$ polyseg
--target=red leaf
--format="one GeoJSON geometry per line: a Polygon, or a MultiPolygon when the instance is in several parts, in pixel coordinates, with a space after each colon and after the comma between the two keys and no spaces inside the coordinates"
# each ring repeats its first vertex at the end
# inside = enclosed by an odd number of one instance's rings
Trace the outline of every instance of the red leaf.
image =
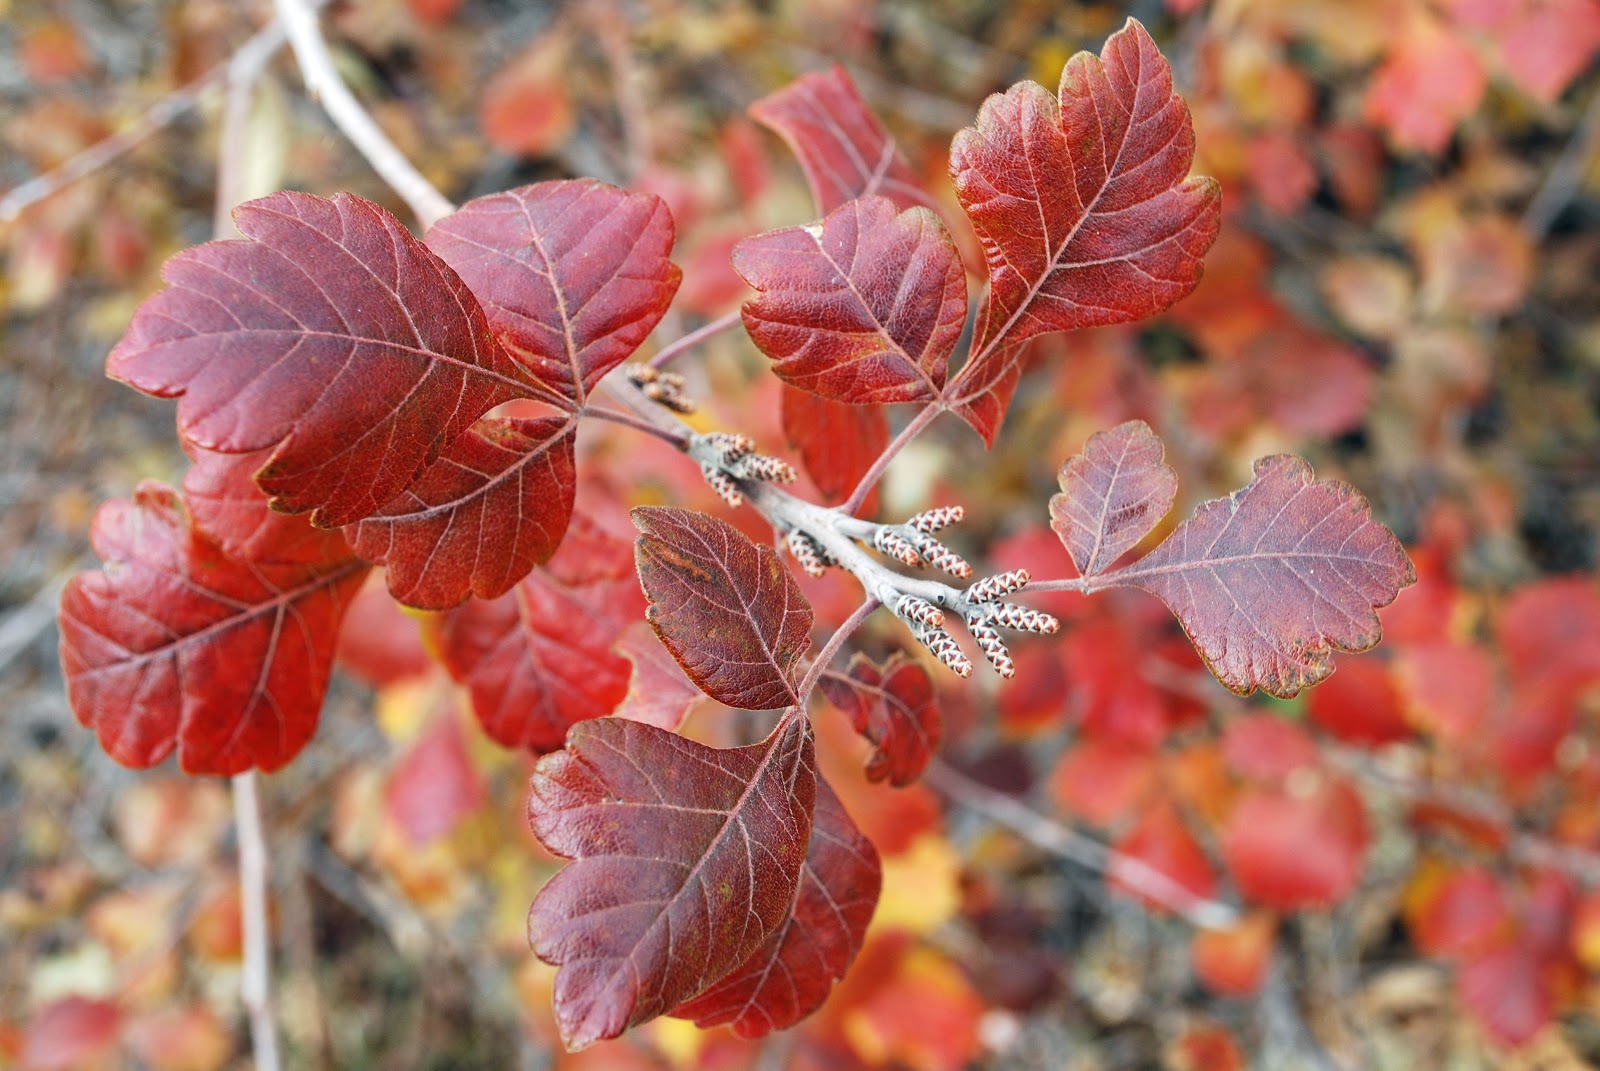
{"type": "Polygon", "coordinates": [[[1311,467],[1298,457],[1279,455],[1256,461],[1252,483],[1227,498],[1206,502],[1163,543],[1133,565],[1105,575],[1106,582],[1137,586],[1158,596],[1170,607],[1219,681],[1243,695],[1257,688],[1286,699],[1331,673],[1331,650],[1359,651],[1375,646],[1382,634],[1374,608],[1392,603],[1400,588],[1415,581],[1415,572],[1394,534],[1371,518],[1367,501],[1349,485],[1336,481],[1313,481],[1311,467]]]}
{"type": "Polygon", "coordinates": [[[581,404],[599,379],[630,355],[655,327],[677,292],[682,272],[668,259],[676,232],[664,201],[652,194],[633,194],[598,181],[584,180],[543,182],[474,199],[430,228],[426,243],[459,273],[482,302],[490,326],[512,355],[574,402],[581,404]]]}
{"type": "Polygon", "coordinates": [[[541,759],[533,774],[528,813],[534,832],[551,852],[576,860],[542,888],[529,913],[529,941],[538,957],[559,967],[554,994],[557,1023],[568,1050],[576,1050],[669,1011],[710,988],[754,955],[790,918],[811,832],[816,789],[812,738],[807,720],[792,713],[760,744],[726,751],[711,748],[625,718],[586,722],[572,729],[566,749],[541,759]]]}
{"type": "Polygon", "coordinates": [[[1219,995],[1239,997],[1252,996],[1260,990],[1269,969],[1277,930],[1276,919],[1268,914],[1257,913],[1245,917],[1238,925],[1226,930],[1207,929],[1196,931],[1191,946],[1191,959],[1196,976],[1209,991],[1219,995]]]}
{"type": "Polygon", "coordinates": [[[1243,896],[1259,904],[1287,911],[1330,905],[1352,891],[1360,880],[1369,834],[1364,810],[1360,798],[1348,784],[1324,779],[1307,791],[1251,790],[1237,804],[1223,833],[1221,850],[1243,896]]]}
{"type": "Polygon", "coordinates": [[[183,443],[193,462],[182,481],[182,497],[194,528],[231,557],[259,564],[310,564],[350,556],[343,534],[314,527],[305,515],[281,513],[269,507],[268,499],[252,478],[266,461],[266,450],[244,454],[222,454],[183,443]]]}
{"type": "Polygon", "coordinates": [[[1157,782],[1159,770],[1155,752],[1118,739],[1093,736],[1079,740],[1061,756],[1050,779],[1052,795],[1065,810],[1094,824],[1110,825],[1128,814],[1148,795],[1157,782]]]}
{"type": "Polygon", "coordinates": [[[233,217],[247,239],[211,242],[173,256],[162,271],[169,287],[143,304],[107,362],[108,374],[156,397],[181,396],[177,419],[182,436],[205,449],[228,453],[273,450],[255,480],[283,512],[309,512],[318,527],[338,527],[369,515],[394,497],[485,411],[509,399],[537,395],[544,388],[493,340],[477,300],[461,279],[382,208],[347,193],[327,199],[287,191],[241,205],[233,217]]]}
{"type": "Polygon", "coordinates": [[[828,701],[850,716],[854,729],[876,746],[866,765],[867,778],[873,782],[887,780],[896,787],[904,787],[919,778],[940,745],[944,728],[930,678],[924,667],[897,651],[880,667],[860,653],[852,658],[847,675],[824,673],[818,683],[828,701]]]}
{"type": "Polygon", "coordinates": [[[1489,654],[1476,645],[1447,641],[1410,647],[1402,650],[1395,663],[1395,674],[1411,721],[1443,740],[1459,746],[1478,739],[1487,727],[1499,691],[1496,671],[1489,654]]]}
{"type": "Polygon", "coordinates": [[[1494,1039],[1504,1045],[1516,1047],[1531,1041],[1554,1016],[1556,1009],[1556,995],[1547,959],[1540,951],[1525,944],[1513,943],[1476,957],[1458,968],[1457,987],[1463,1004],[1494,1039]]]}
{"type": "MultiPolygon", "coordinates": [[[[1165,798],[1145,811],[1136,825],[1114,844],[1121,856],[1137,860],[1162,874],[1197,898],[1209,898],[1215,890],[1216,877],[1204,851],[1173,804],[1165,798]]],[[[1164,905],[1144,897],[1139,891],[1142,881],[1123,877],[1127,866],[1114,856],[1107,875],[1115,886],[1156,910],[1164,910],[1164,905]]]]}
{"type": "Polygon", "coordinates": [[[387,810],[413,844],[419,848],[450,832],[466,816],[484,805],[487,797],[484,784],[467,751],[465,736],[454,710],[446,709],[436,714],[393,769],[385,787],[384,798],[387,810]]]}
{"type": "Polygon", "coordinates": [[[370,575],[349,604],[335,654],[340,669],[377,690],[403,680],[419,678],[435,670],[438,664],[423,644],[419,617],[403,610],[386,592],[380,575],[370,575]]]}
{"type": "Polygon", "coordinates": [[[772,548],[755,544],[728,523],[702,513],[663,507],[638,507],[630,514],[642,534],[636,544],[637,568],[649,605],[645,616],[690,678],[708,695],[731,706],[752,710],[777,709],[798,701],[793,675],[796,664],[809,646],[813,613],[794,580],[772,548]]]}
{"type": "Polygon", "coordinates": [[[1222,747],[1225,761],[1237,776],[1265,783],[1281,784],[1297,771],[1316,768],[1320,756],[1315,743],[1303,729],[1273,714],[1244,714],[1230,719],[1223,732],[1222,747]]]}
{"type": "Polygon", "coordinates": [[[587,524],[575,524],[572,535],[548,568],[533,572],[507,594],[493,601],[473,600],[429,623],[439,656],[452,676],[469,687],[474,711],[487,734],[498,743],[542,753],[560,748],[572,725],[612,713],[628,691],[631,666],[613,647],[630,617],[637,614],[637,589],[630,576],[611,576],[606,560],[609,552],[622,552],[626,545],[587,524]]]}
{"type": "Polygon", "coordinates": [[[975,127],[957,134],[949,165],[958,196],[980,236],[990,268],[990,286],[979,318],[972,359],[949,390],[953,406],[988,440],[1000,420],[967,411],[1001,379],[995,368],[1008,368],[1019,356],[1018,343],[1046,332],[1142,319],[1187,296],[1201,277],[1201,258],[1216,237],[1220,223],[1220,189],[1213,179],[1187,176],[1194,155],[1194,134],[1187,107],[1173,91],[1170,67],[1142,26],[1133,20],[1107,40],[1100,58],[1080,52],[1064,67],[1058,99],[1037,83],[1023,82],[985,102],[975,127]]]}
{"type": "MultiPolygon", "coordinates": [[[[783,431],[788,444],[799,452],[803,467],[817,487],[823,502],[836,503],[844,501],[888,444],[890,436],[888,417],[882,407],[836,402],[784,384],[781,389],[780,408],[783,431]]],[[[874,516],[876,509],[876,489],[858,513],[862,516],[874,516]]]]}
{"type": "Polygon", "coordinates": [[[456,606],[471,596],[495,599],[555,553],[570,520],[575,487],[574,458],[575,420],[549,417],[531,420],[484,419],[460,437],[398,497],[348,530],[355,551],[370,562],[384,565],[388,589],[397,601],[419,609],[441,610],[456,606]]]}
{"type": "Polygon", "coordinates": [[[880,892],[881,873],[877,851],[856,826],[826,782],[819,776],[810,842],[791,918],[747,961],[703,994],[672,1011],[673,1016],[693,1020],[701,1029],[728,1023],[739,1037],[751,1039],[792,1026],[823,1005],[835,983],[842,978],[859,951],[880,892]]]}
{"type": "Polygon", "coordinates": [[[332,543],[324,560],[289,565],[259,564],[233,558],[192,529],[174,490],[148,481],[129,499],[115,499],[100,507],[90,538],[108,570],[75,576],[63,595],[60,618],[62,662],[74,711],[116,761],[133,767],[155,766],[176,749],[185,772],[230,775],[254,767],[270,772],[286,764],[312,736],[320,712],[342,614],[366,574],[366,566],[332,543]]]}
{"type": "Polygon", "coordinates": [[[1512,83],[1544,104],[1554,103],[1575,78],[1588,67],[1600,45],[1600,6],[1589,0],[1533,0],[1520,6],[1518,16],[1510,27],[1495,35],[1505,73],[1512,83]]]}
{"type": "Polygon", "coordinates": [[[1545,580],[1519,587],[1507,601],[1496,620],[1496,637],[1507,666],[1522,688],[1543,687],[1561,692],[1600,681],[1600,595],[1589,576],[1572,576],[1545,580]]]}
{"type": "Polygon", "coordinates": [[[967,308],[965,273],[951,239],[936,215],[922,207],[897,213],[891,201],[875,197],[844,203],[819,224],[770,231],[741,241],[732,254],[736,271],[761,294],[743,305],[743,321],[752,340],[774,363],[772,371],[788,384],[837,401],[882,403],[932,400],[944,385],[947,360],[963,330],[967,308]]]}
{"type": "Polygon", "coordinates": [[[1406,921],[1419,950],[1430,956],[1478,955],[1502,945],[1515,934],[1515,919],[1498,879],[1484,867],[1468,866],[1444,876],[1425,896],[1407,904],[1406,921]]]}
{"type": "Polygon", "coordinates": [[[1063,492],[1050,498],[1051,528],[1061,537],[1081,575],[1091,576],[1103,571],[1150,533],[1171,509],[1176,493],[1176,473],[1164,463],[1164,446],[1145,422],[1134,420],[1091,436],[1082,453],[1073,456],[1061,469],[1058,480],[1063,492]]]}
{"type": "Polygon", "coordinates": [[[630,624],[617,641],[614,649],[633,665],[627,693],[615,712],[617,716],[647,723],[667,731],[676,731],[691,710],[705,698],[662,644],[647,623],[641,620],[630,624]]]}
{"type": "Polygon", "coordinates": [[[1372,746],[1403,740],[1411,737],[1411,728],[1406,720],[1386,662],[1370,658],[1342,657],[1334,659],[1336,672],[1308,695],[1307,714],[1320,728],[1345,741],[1372,746]]]}
{"type": "Polygon", "coordinates": [[[801,163],[820,213],[824,214],[855,198],[873,195],[887,197],[899,208],[934,205],[931,199],[918,185],[914,175],[842,67],[835,66],[828,71],[808,74],[749,106],[749,114],[784,139],[801,163]]]}

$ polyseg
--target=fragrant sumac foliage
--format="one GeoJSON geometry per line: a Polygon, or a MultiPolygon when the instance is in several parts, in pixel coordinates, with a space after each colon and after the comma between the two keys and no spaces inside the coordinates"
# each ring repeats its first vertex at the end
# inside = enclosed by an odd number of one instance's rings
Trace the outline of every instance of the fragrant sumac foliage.
{"type": "Polygon", "coordinates": [[[661,199],[590,181],[545,182],[473,200],[416,239],[387,212],[352,195],[273,194],[236,211],[242,238],[179,253],[109,359],[110,374],[149,394],[178,398],[178,432],[195,465],[180,491],[151,484],[101,509],[94,536],[106,569],[74,579],[62,600],[62,651],[75,712],[119,762],[148,767],[175,751],[190,774],[280,768],[312,737],[343,612],[369,566],[381,566],[394,599],[424,612],[434,650],[497,742],[540,754],[527,807],[535,835],[570,864],[536,896],[528,920],[534,953],[557,965],[556,1014],[566,1044],[576,1049],[662,1014],[731,1025],[746,1037],[791,1025],[819,1007],[858,951],[880,887],[877,854],[817,771],[808,705],[818,687],[875,747],[866,776],[904,786],[922,775],[943,735],[935,693],[919,647],[962,676],[974,672],[960,630],[1003,677],[1017,671],[1005,634],[1057,632],[1058,619],[1015,600],[1035,591],[1140,587],[1164,599],[1224,685],[1288,697],[1328,676],[1331,652],[1375,645],[1379,608],[1414,578],[1406,554],[1351,487],[1317,480],[1297,457],[1262,458],[1248,487],[1201,508],[1148,553],[1125,562],[1171,511],[1178,483],[1151,428],[1134,421],[1097,435],[1065,465],[1047,512],[1079,575],[1037,581],[1021,569],[980,576],[938,534],[963,518],[955,504],[883,524],[859,515],[887,461],[937,415],[949,411],[993,443],[1036,335],[1148,318],[1191,291],[1220,224],[1218,184],[1190,174],[1195,134],[1165,58],[1132,20],[1096,55],[1075,55],[1054,92],[1028,81],[990,99],[950,149],[954,190],[982,248],[986,286],[973,304],[958,244],[842,71],[807,76],[750,109],[798,153],[824,218],[745,239],[732,264],[757,293],[743,307],[743,326],[784,384],[783,427],[816,484],[847,507],[826,509],[783,490],[795,470],[740,433],[697,434],[673,415],[690,407],[681,377],[644,365],[610,376],[648,337],[675,297],[674,225],[661,199]],[[848,570],[864,590],[854,625],[880,605],[904,621],[913,643],[880,664],[859,655],[835,670],[836,642],[810,657],[814,616],[782,553],[703,513],[663,506],[635,509],[635,545],[574,511],[577,431],[587,417],[629,422],[687,452],[724,500],[756,509],[805,571],[848,570]],[[695,692],[737,708],[777,711],[770,735],[750,747],[716,750],[673,733],[695,692]],[[919,407],[892,443],[887,403],[919,407]]]}

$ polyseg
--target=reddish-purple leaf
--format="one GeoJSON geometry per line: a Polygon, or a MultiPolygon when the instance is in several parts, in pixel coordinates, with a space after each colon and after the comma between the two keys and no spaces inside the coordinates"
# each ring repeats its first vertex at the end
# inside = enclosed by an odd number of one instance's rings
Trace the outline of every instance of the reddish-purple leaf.
{"type": "Polygon", "coordinates": [[[63,595],[60,618],[62,662],[72,706],[80,721],[96,731],[104,748],[117,762],[136,767],[156,765],[176,749],[185,772],[230,775],[255,767],[271,772],[290,761],[314,733],[329,675],[339,623],[367,570],[330,532],[323,559],[282,565],[234,559],[191,527],[175,491],[148,481],[129,499],[114,499],[100,508],[91,539],[107,570],[75,576],[63,595]]]}
{"type": "Polygon", "coordinates": [[[554,997],[557,1024],[568,1050],[576,1050],[667,1012],[707,990],[753,956],[789,920],[810,838],[816,786],[812,737],[807,719],[791,711],[764,742],[721,751],[632,720],[610,718],[575,726],[565,749],[539,761],[532,778],[528,813],[534,832],[549,851],[576,860],[542,888],[529,913],[529,941],[539,958],[559,966],[554,997]]]}
{"type": "Polygon", "coordinates": [[[1020,357],[1019,343],[1041,333],[1141,319],[1163,310],[1190,292],[1200,278],[1202,257],[1218,234],[1221,192],[1213,179],[1187,176],[1194,156],[1194,134],[1187,107],[1173,91],[1170,67],[1142,26],[1133,20],[1107,40],[1100,57],[1080,52],[1064,68],[1058,97],[1034,82],[1022,82],[984,102],[975,127],[960,132],[952,144],[950,168],[958,196],[983,242],[991,280],[978,323],[971,362],[951,385],[949,402],[989,440],[998,421],[963,411],[1005,378],[1000,370],[1020,357]]]}
{"type": "Polygon", "coordinates": [[[1353,488],[1339,481],[1314,481],[1309,464],[1294,456],[1278,455],[1256,461],[1252,483],[1229,497],[1206,502],[1164,542],[1134,564],[1103,575],[1104,584],[1135,585],[1160,597],[1172,609],[1211,670],[1229,689],[1244,695],[1258,687],[1275,696],[1288,699],[1332,672],[1332,650],[1361,651],[1376,645],[1382,633],[1375,609],[1391,603],[1401,588],[1415,581],[1415,571],[1395,535],[1372,518],[1367,501],[1353,488]]]}
{"type": "Polygon", "coordinates": [[[761,295],[743,304],[743,320],[750,337],[774,363],[773,370],[786,383],[837,401],[882,403],[932,400],[944,386],[947,360],[961,333],[967,312],[965,274],[952,241],[935,214],[920,206],[897,214],[891,201],[875,196],[844,203],[819,224],[770,231],[739,242],[733,253],[734,268],[761,295]]]}
{"type": "Polygon", "coordinates": [[[315,528],[305,514],[289,514],[270,509],[267,498],[252,478],[266,461],[267,451],[244,454],[224,454],[206,450],[187,442],[183,445],[194,461],[182,480],[182,497],[194,528],[230,557],[258,564],[313,564],[349,555],[342,532],[315,528]]]}
{"type": "Polygon", "coordinates": [[[860,653],[852,658],[847,675],[829,672],[822,675],[818,685],[831,703],[849,715],[855,730],[877,747],[865,767],[869,781],[888,781],[896,787],[904,787],[918,778],[941,744],[943,725],[930,677],[922,665],[897,652],[880,667],[860,653]]]}
{"type": "Polygon", "coordinates": [[[857,197],[877,195],[889,198],[899,208],[934,205],[930,197],[919,187],[912,172],[842,67],[835,66],[826,72],[809,73],[749,106],[749,114],[784,139],[801,163],[818,208],[824,214],[857,197]]]}
{"type": "Polygon", "coordinates": [[[641,620],[629,625],[615,645],[615,650],[633,664],[628,692],[614,713],[618,716],[647,723],[668,731],[676,731],[691,710],[706,697],[687,676],[646,622],[641,620]]]}
{"type": "MultiPolygon", "coordinates": [[[[787,444],[798,451],[803,467],[817,487],[823,502],[838,503],[846,499],[890,441],[890,427],[884,408],[873,405],[854,405],[837,402],[785,385],[780,394],[780,417],[787,444]]],[[[876,509],[876,489],[858,513],[871,517],[876,509]]]]}
{"type": "Polygon", "coordinates": [[[613,554],[626,562],[626,544],[581,521],[548,568],[532,572],[507,594],[492,601],[472,600],[430,622],[435,647],[450,674],[469,688],[475,713],[487,734],[501,745],[544,753],[560,748],[573,724],[611,714],[628,691],[631,663],[613,648],[630,618],[635,620],[642,609],[632,573],[614,575],[607,561],[613,554]]]}
{"type": "Polygon", "coordinates": [[[492,329],[512,354],[573,402],[581,405],[596,382],[630,355],[650,333],[673,300],[682,272],[668,259],[676,233],[666,204],[653,194],[631,193],[591,179],[543,182],[475,199],[430,228],[427,244],[457,271],[481,301],[492,329]]]}
{"type": "Polygon", "coordinates": [[[796,583],[772,548],[756,545],[731,525],[703,513],[664,507],[638,507],[631,514],[642,534],[636,544],[637,569],[648,601],[647,619],[686,673],[707,694],[733,707],[756,710],[782,708],[798,701],[793,677],[795,664],[808,648],[813,613],[796,583]]]}
{"type": "Polygon", "coordinates": [[[255,480],[284,512],[310,512],[319,527],[337,527],[370,515],[394,497],[485,411],[512,398],[538,395],[546,389],[496,342],[475,296],[451,269],[382,208],[347,193],[328,199],[284,191],[236,208],[235,223],[247,240],[216,241],[190,249],[170,259],[162,272],[169,287],[144,303],[107,361],[108,374],[150,394],[181,397],[177,421],[183,436],[204,449],[233,454],[272,449],[255,480]]]}
{"type": "Polygon", "coordinates": [[[397,601],[416,608],[442,611],[473,597],[495,599],[555,553],[570,520],[575,488],[574,458],[575,420],[551,417],[529,420],[484,419],[455,441],[410,487],[376,513],[346,530],[357,553],[372,563],[385,565],[388,589],[397,601]]]}
{"type": "Polygon", "coordinates": [[[670,1013],[674,1016],[692,1020],[702,1029],[729,1023],[736,1035],[750,1040],[794,1025],[820,1007],[859,952],[881,888],[881,872],[877,850],[859,830],[826,781],[818,776],[811,838],[791,918],[755,955],[710,989],[670,1013]]]}
{"type": "Polygon", "coordinates": [[[1164,463],[1164,446],[1145,422],[1134,420],[1091,436],[1082,453],[1073,456],[1061,469],[1058,482],[1063,492],[1050,498],[1051,527],[1062,540],[1082,576],[1097,575],[1149,534],[1171,509],[1176,493],[1176,473],[1164,463]]]}

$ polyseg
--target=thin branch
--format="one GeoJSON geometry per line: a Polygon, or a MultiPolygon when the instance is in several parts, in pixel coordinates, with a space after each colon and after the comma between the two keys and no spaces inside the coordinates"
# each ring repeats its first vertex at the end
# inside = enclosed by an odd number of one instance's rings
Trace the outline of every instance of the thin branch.
{"type": "Polygon", "coordinates": [[[1096,584],[1094,577],[1077,577],[1031,582],[1028,590],[1033,593],[1044,592],[1070,592],[1088,595],[1105,587],[1115,586],[1110,584],[1096,584]]]}
{"type": "MultiPolygon", "coordinates": [[[[195,107],[208,92],[228,79],[238,77],[234,72],[246,68],[259,71],[286,41],[281,24],[275,20],[257,32],[228,60],[218,64],[196,79],[162,97],[129,125],[76,154],[52,169],[20,184],[0,198],[0,222],[12,222],[25,209],[92,173],[130,151],[195,107]]],[[[320,9],[328,0],[316,0],[311,6],[320,9]]]]}
{"type": "Polygon", "coordinates": [[[353,94],[335,68],[309,0],[274,0],[275,9],[291,43],[309,95],[318,101],[333,122],[352,143],[382,179],[406,202],[424,229],[456,210],[454,206],[402,153],[353,94]]]}
{"type": "Polygon", "coordinates": [[[662,368],[689,350],[712,338],[737,326],[742,322],[742,313],[735,311],[708,323],[664,346],[648,363],[652,368],[662,368]]]}
{"type": "Polygon", "coordinates": [[[1241,917],[1238,909],[1229,904],[1201,897],[1145,862],[1122,853],[1074,829],[1037,812],[1015,798],[972,779],[937,758],[929,766],[923,778],[929,786],[952,801],[1012,831],[1037,848],[1101,875],[1115,878],[1122,885],[1179,916],[1200,929],[1227,929],[1238,924],[1241,917]]]}
{"type": "Polygon", "coordinates": [[[682,444],[678,435],[653,422],[620,410],[590,406],[586,406],[582,412],[583,416],[602,420],[633,429],[663,440],[681,449],[682,444]]]}
{"type": "Polygon", "coordinates": [[[930,425],[943,409],[938,403],[931,403],[924,406],[888,445],[862,477],[848,499],[840,508],[845,514],[854,514],[859,510],[896,456],[930,425]]]}
{"type": "Polygon", "coordinates": [[[1600,93],[1595,93],[1577,128],[1525,210],[1520,222],[1523,232],[1534,242],[1542,239],[1561,212],[1581,187],[1584,175],[1590,163],[1600,151],[1600,93]]]}
{"type": "Polygon", "coordinates": [[[813,689],[840,648],[881,604],[877,598],[869,596],[837,629],[812,661],[797,690],[798,703],[803,709],[813,689]]]}
{"type": "Polygon", "coordinates": [[[279,1063],[276,1035],[271,1010],[270,952],[266,905],[266,854],[254,771],[234,776],[232,783],[239,860],[244,963],[241,981],[241,997],[248,1015],[256,1071],[277,1071],[279,1063]]]}

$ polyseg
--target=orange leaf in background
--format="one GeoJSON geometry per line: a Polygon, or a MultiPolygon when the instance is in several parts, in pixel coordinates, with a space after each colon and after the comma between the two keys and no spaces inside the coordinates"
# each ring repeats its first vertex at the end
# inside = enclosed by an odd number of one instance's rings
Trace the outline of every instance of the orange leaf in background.
{"type": "Polygon", "coordinates": [[[1438,153],[1445,148],[1459,123],[1477,109],[1487,86],[1487,77],[1475,51],[1435,19],[1420,15],[1407,27],[1398,29],[1393,39],[1397,42],[1372,80],[1365,99],[1365,118],[1386,130],[1390,141],[1397,149],[1438,153]]]}
{"type": "Polygon", "coordinates": [[[1166,1055],[1166,1067],[1171,1071],[1245,1071],[1247,1064],[1233,1036],[1225,1027],[1214,1025],[1203,1025],[1188,1028],[1169,1048],[1166,1055]]]}
{"type": "Polygon", "coordinates": [[[1349,784],[1323,777],[1310,786],[1293,785],[1287,790],[1254,789],[1245,794],[1231,814],[1222,838],[1222,852],[1242,894],[1255,903],[1286,911],[1331,904],[1351,892],[1359,882],[1369,839],[1368,823],[1360,797],[1349,784]]]}
{"type": "MultiPolygon", "coordinates": [[[[1136,826],[1114,844],[1115,850],[1124,856],[1135,859],[1160,872],[1199,899],[1209,898],[1215,890],[1216,876],[1204,851],[1171,801],[1163,799],[1145,811],[1136,826]]],[[[1128,868],[1115,858],[1107,873],[1112,885],[1156,911],[1166,911],[1166,907],[1139,894],[1142,882],[1125,876],[1128,868]]]]}
{"type": "Polygon", "coordinates": [[[979,1022],[984,1012],[983,1003],[959,968],[939,952],[926,948],[913,948],[902,958],[891,977],[852,1007],[843,1020],[843,1031],[852,1048],[867,1063],[876,1067],[891,1063],[911,1071],[961,1071],[979,1053],[979,1022]]]}
{"type": "Polygon", "coordinates": [[[1418,249],[1422,278],[1420,304],[1430,310],[1457,309],[1470,314],[1500,315],[1512,312],[1521,304],[1532,276],[1533,248],[1527,235],[1512,219],[1497,215],[1456,221],[1437,227],[1426,227],[1419,236],[1418,249]]]}
{"type": "Polygon", "coordinates": [[[575,113],[568,89],[567,70],[569,42],[565,33],[548,33],[534,40],[531,46],[505,66],[489,81],[478,113],[487,138],[499,151],[526,156],[545,156],[565,142],[575,128],[575,113]]]}
{"type": "Polygon", "coordinates": [[[1210,992],[1223,996],[1248,997],[1259,991],[1269,968],[1275,941],[1277,921],[1270,913],[1256,913],[1248,916],[1232,929],[1200,930],[1195,933],[1191,946],[1192,965],[1197,978],[1210,992]]]}
{"type": "Polygon", "coordinates": [[[230,1031],[207,1006],[199,1003],[164,1009],[138,1016],[128,1025],[127,1044],[144,1065],[155,1071],[220,1071],[233,1055],[234,1045],[230,1031]]]}
{"type": "Polygon", "coordinates": [[[1150,750],[1112,738],[1090,737],[1079,741],[1062,755],[1050,779],[1051,794],[1064,810],[1094,824],[1109,825],[1118,821],[1139,804],[1156,785],[1159,768],[1156,754],[1150,750]]]}
{"type": "Polygon", "coordinates": [[[461,4],[461,0],[407,0],[407,5],[414,17],[426,26],[435,27],[447,22],[456,12],[461,4]]]}
{"type": "Polygon", "coordinates": [[[1579,961],[1591,972],[1600,972],[1600,891],[1591,890],[1580,900],[1574,914],[1571,933],[1573,949],[1579,961]]]}
{"type": "Polygon", "coordinates": [[[1338,318],[1356,332],[1370,338],[1391,338],[1400,332],[1411,319],[1414,286],[1409,270],[1399,261],[1389,256],[1346,256],[1336,260],[1322,273],[1322,290],[1338,318]]]}
{"type": "Polygon", "coordinates": [[[49,21],[33,27],[21,35],[17,55],[23,73],[31,80],[43,84],[62,82],[84,73],[88,65],[89,56],[77,32],[70,23],[59,21],[49,21]]]}
{"type": "Polygon", "coordinates": [[[1309,693],[1307,711],[1311,720],[1324,730],[1346,742],[1374,746],[1406,739],[1412,735],[1387,663],[1370,657],[1338,656],[1335,660],[1335,672],[1320,686],[1309,693]]]}

